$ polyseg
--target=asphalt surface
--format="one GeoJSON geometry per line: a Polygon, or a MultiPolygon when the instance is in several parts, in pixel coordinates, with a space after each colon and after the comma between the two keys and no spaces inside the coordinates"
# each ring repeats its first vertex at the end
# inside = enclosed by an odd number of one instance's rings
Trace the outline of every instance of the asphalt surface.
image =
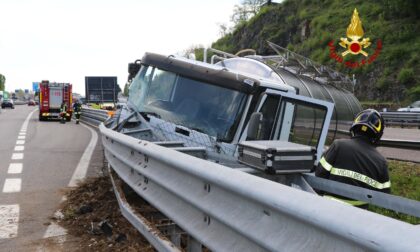
{"type": "MultiPolygon", "coordinates": [[[[45,251],[38,246],[44,238],[51,221],[50,218],[55,212],[62,200],[64,191],[67,187],[80,160],[93,135],[92,131],[81,125],[77,125],[73,122],[69,122],[63,125],[56,121],[39,122],[37,107],[16,106],[14,110],[8,109],[2,110],[0,117],[0,191],[0,240],[0,251],[45,251]],[[25,120],[32,111],[34,112],[27,122],[27,127],[25,127],[25,120]]],[[[88,175],[95,175],[103,165],[103,158],[100,147],[100,142],[98,141],[91,160],[92,164],[88,171],[88,175]]]]}
{"type": "MultiPolygon", "coordinates": [[[[392,159],[420,163],[420,150],[415,150],[403,149],[384,147],[377,147],[378,151],[387,158],[392,159]]],[[[420,129],[414,128],[391,128],[389,127],[384,130],[383,138],[389,139],[406,140],[416,141],[420,141],[420,129]]]]}

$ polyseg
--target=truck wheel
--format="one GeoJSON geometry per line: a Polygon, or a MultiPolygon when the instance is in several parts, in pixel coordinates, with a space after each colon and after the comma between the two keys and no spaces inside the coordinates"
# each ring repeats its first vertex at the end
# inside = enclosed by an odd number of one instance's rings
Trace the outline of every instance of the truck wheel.
{"type": "Polygon", "coordinates": [[[39,117],[39,121],[44,121],[45,120],[43,116],[40,115],[39,117]]]}

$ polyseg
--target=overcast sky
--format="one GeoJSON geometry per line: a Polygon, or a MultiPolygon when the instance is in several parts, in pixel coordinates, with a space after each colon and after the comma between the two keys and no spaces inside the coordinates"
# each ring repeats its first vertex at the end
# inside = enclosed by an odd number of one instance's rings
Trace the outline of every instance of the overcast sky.
{"type": "Polygon", "coordinates": [[[193,45],[201,44],[208,46],[219,38],[219,23],[228,23],[234,7],[241,0],[214,0],[210,1],[192,0],[162,1],[130,0],[0,0],[0,73],[6,76],[6,91],[18,89],[32,89],[32,83],[44,80],[72,83],[74,92],[84,94],[84,76],[116,76],[122,89],[127,79],[127,64],[142,57],[145,51],[166,54],[171,54],[182,51],[193,45]]]}

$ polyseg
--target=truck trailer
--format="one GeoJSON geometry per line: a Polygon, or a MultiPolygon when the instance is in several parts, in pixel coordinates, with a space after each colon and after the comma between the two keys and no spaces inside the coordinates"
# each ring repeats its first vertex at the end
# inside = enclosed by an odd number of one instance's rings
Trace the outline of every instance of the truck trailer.
{"type": "Polygon", "coordinates": [[[60,119],[60,108],[63,101],[66,103],[67,107],[66,116],[65,116],[67,121],[71,121],[72,111],[72,84],[68,83],[64,83],[50,82],[48,80],[44,80],[40,83],[39,100],[39,120],[42,121],[49,119],[60,119]]]}
{"type": "Polygon", "coordinates": [[[118,100],[118,93],[120,89],[117,83],[117,77],[113,76],[85,76],[85,87],[86,97],[87,103],[116,103],[118,100]]]}

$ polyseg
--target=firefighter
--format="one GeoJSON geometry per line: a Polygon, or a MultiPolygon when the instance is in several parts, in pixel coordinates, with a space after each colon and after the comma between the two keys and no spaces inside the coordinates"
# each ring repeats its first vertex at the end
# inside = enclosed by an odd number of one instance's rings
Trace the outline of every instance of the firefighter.
{"type": "MultiPolygon", "coordinates": [[[[343,139],[335,140],[328,150],[325,152],[318,165],[315,172],[316,176],[348,184],[382,192],[389,193],[391,185],[389,177],[387,162],[385,158],[376,150],[376,145],[379,141],[384,131],[384,121],[379,112],[373,109],[368,109],[359,113],[356,117],[350,129],[351,139],[343,139]]],[[[368,203],[354,200],[349,200],[332,195],[327,197],[333,198],[359,207],[366,208],[368,203]]]]}
{"type": "Polygon", "coordinates": [[[79,123],[81,112],[81,103],[80,105],[79,101],[76,101],[73,105],[73,109],[75,116],[76,120],[76,124],[80,124],[79,123]]]}
{"type": "Polygon", "coordinates": [[[61,119],[60,123],[65,124],[65,118],[67,114],[67,104],[63,101],[60,108],[60,113],[61,119]]]}

